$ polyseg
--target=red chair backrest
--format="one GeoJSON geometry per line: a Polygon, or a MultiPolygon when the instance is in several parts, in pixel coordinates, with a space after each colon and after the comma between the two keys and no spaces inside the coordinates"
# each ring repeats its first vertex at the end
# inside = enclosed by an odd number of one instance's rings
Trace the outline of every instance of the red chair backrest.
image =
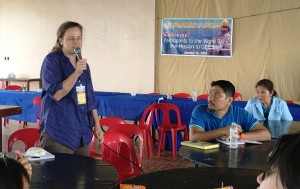
{"type": "Polygon", "coordinates": [[[22,141],[25,145],[25,151],[31,147],[37,146],[38,141],[40,137],[40,132],[39,134],[38,129],[34,128],[25,128],[16,131],[9,136],[8,141],[8,152],[11,152],[14,142],[18,141],[18,140],[22,141]]]}
{"type": "Polygon", "coordinates": [[[103,118],[99,120],[99,123],[102,128],[103,131],[105,129],[102,127],[106,127],[108,128],[114,125],[119,124],[125,124],[125,122],[122,118],[116,117],[105,117],[107,118],[103,118]]]}
{"type": "MultiPolygon", "coordinates": [[[[116,117],[105,117],[107,118],[103,118],[99,120],[100,127],[102,127],[103,132],[104,130],[104,126],[109,128],[110,127],[117,124],[125,124],[125,121],[123,119],[116,117]]],[[[93,137],[91,143],[90,150],[90,154],[89,154],[92,158],[94,154],[98,154],[95,152],[96,138],[93,134],[93,137]]]]}
{"type": "Polygon", "coordinates": [[[285,100],[287,104],[294,104],[293,100],[285,100]]]}
{"type": "Polygon", "coordinates": [[[6,86],[5,90],[17,90],[22,91],[22,86],[16,85],[8,85],[10,86],[6,86]]]}
{"type": "Polygon", "coordinates": [[[147,128],[151,126],[154,112],[156,103],[153,103],[147,107],[144,111],[139,123],[139,126],[146,129],[147,128]]]}
{"type": "Polygon", "coordinates": [[[180,111],[177,105],[169,103],[159,103],[155,105],[155,109],[156,117],[159,116],[156,114],[161,113],[162,113],[162,123],[159,125],[168,128],[173,127],[177,127],[182,124],[181,119],[180,111]],[[173,113],[174,115],[174,111],[175,112],[177,119],[177,124],[171,124],[170,115],[171,114],[173,113]]]}
{"type": "Polygon", "coordinates": [[[142,174],[142,171],[139,166],[136,154],[133,143],[129,137],[124,134],[120,133],[108,133],[104,134],[104,142],[100,145],[102,145],[105,152],[109,157],[106,161],[114,166],[118,172],[118,182],[120,182],[126,179],[128,179],[142,174]]]}
{"type": "Polygon", "coordinates": [[[34,98],[33,99],[33,104],[35,112],[36,120],[37,118],[37,123],[38,127],[40,126],[40,122],[42,109],[42,102],[41,97],[36,97],[34,98]]]}
{"type": "MultiPolygon", "coordinates": [[[[140,146],[139,155],[139,160],[138,164],[141,168],[142,164],[142,157],[144,145],[144,140],[143,133],[140,127],[132,124],[118,124],[109,128],[106,132],[107,133],[120,133],[124,134],[129,137],[136,135],[138,136],[140,141],[139,146],[140,146]]],[[[104,151],[103,153],[103,159],[105,160],[107,156],[104,151]]]]}
{"type": "Polygon", "coordinates": [[[234,100],[237,101],[242,101],[242,95],[240,93],[236,92],[234,95],[234,100]]]}
{"type": "Polygon", "coordinates": [[[202,95],[198,95],[197,98],[198,99],[208,99],[209,94],[200,94],[202,95]]]}
{"type": "Polygon", "coordinates": [[[173,96],[173,97],[178,98],[191,98],[191,95],[187,93],[175,93],[173,96]]]}

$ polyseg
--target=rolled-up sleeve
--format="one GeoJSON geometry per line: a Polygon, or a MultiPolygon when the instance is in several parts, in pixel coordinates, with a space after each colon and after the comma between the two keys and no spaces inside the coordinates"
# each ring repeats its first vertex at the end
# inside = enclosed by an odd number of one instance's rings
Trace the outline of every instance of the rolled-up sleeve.
{"type": "Polygon", "coordinates": [[[88,83],[88,88],[89,90],[87,91],[88,103],[88,110],[90,111],[94,109],[97,109],[96,104],[96,100],[93,87],[91,76],[91,72],[89,67],[89,65],[86,71],[87,75],[88,74],[87,78],[88,77],[87,79],[88,83]]]}
{"type": "Polygon", "coordinates": [[[55,93],[63,88],[63,79],[64,81],[63,75],[61,70],[60,65],[58,58],[59,57],[56,57],[51,54],[50,54],[46,56],[43,62],[41,70],[41,76],[43,84],[47,93],[54,99],[53,97],[55,93]]]}

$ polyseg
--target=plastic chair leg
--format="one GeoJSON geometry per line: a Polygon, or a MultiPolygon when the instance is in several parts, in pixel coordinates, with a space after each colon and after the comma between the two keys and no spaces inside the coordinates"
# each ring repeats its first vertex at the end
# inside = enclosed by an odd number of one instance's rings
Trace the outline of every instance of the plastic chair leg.
{"type": "Polygon", "coordinates": [[[9,123],[9,119],[5,118],[4,119],[3,126],[5,126],[9,123]]]}
{"type": "Polygon", "coordinates": [[[158,140],[158,154],[157,154],[159,158],[161,150],[164,150],[165,142],[165,138],[164,140],[165,136],[165,132],[163,128],[160,128],[158,131],[159,135],[158,140]]]}
{"type": "Polygon", "coordinates": [[[177,130],[176,129],[172,129],[171,131],[172,137],[172,152],[173,158],[176,158],[177,156],[177,130]]]}
{"type": "Polygon", "coordinates": [[[148,136],[148,141],[149,151],[150,153],[149,152],[151,158],[153,155],[153,149],[154,151],[152,137],[150,127],[148,131],[147,134],[148,132],[147,138],[148,136]]]}
{"type": "Polygon", "coordinates": [[[185,141],[189,141],[189,132],[188,131],[184,131],[184,139],[185,141]]]}
{"type": "Polygon", "coordinates": [[[148,145],[149,147],[148,143],[149,143],[148,139],[149,141],[148,136],[146,129],[144,129],[142,130],[143,134],[143,138],[146,140],[144,142],[145,146],[144,144],[145,147],[146,157],[149,158],[149,152],[150,154],[149,150],[148,145]]]}

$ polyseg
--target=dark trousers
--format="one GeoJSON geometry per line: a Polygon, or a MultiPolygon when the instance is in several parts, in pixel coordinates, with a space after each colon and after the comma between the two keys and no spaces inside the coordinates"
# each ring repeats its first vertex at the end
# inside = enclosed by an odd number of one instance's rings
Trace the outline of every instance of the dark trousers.
{"type": "MultiPolygon", "coordinates": [[[[58,142],[54,139],[48,135],[47,135],[45,131],[42,131],[41,136],[39,142],[39,146],[51,153],[62,153],[75,154],[80,155],[89,156],[90,148],[90,144],[80,148],[76,150],[74,150],[58,142]]],[[[82,145],[82,139],[81,141],[81,147],[82,145]]]]}

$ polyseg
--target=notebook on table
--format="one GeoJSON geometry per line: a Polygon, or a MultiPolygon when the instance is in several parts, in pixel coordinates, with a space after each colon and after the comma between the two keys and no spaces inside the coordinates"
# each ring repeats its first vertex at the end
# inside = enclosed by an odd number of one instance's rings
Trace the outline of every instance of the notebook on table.
{"type": "Polygon", "coordinates": [[[219,143],[212,143],[199,141],[195,142],[189,141],[183,141],[182,140],[181,145],[195,148],[203,149],[205,150],[210,149],[219,148],[219,143]]]}

